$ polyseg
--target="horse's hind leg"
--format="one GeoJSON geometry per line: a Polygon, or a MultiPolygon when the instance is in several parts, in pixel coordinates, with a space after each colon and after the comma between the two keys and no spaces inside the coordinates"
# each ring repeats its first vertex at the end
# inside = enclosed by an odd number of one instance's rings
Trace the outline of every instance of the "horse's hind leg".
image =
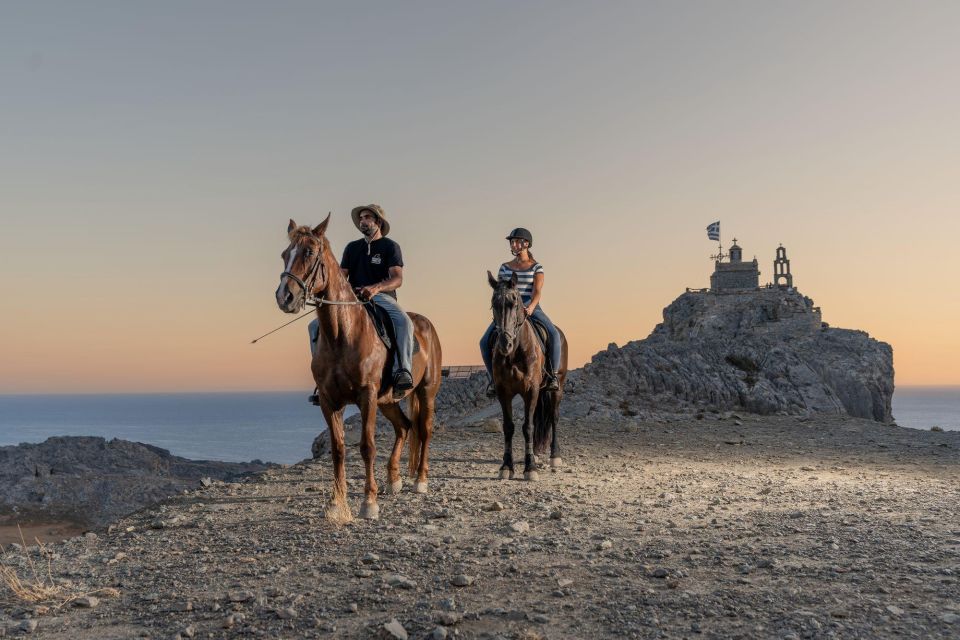
{"type": "Polygon", "coordinates": [[[429,447],[432,436],[435,407],[436,388],[432,393],[423,386],[415,391],[419,405],[417,412],[415,428],[418,428],[420,449],[419,456],[419,462],[417,470],[417,477],[414,487],[416,493],[426,493],[428,485],[429,459],[429,447]]]}
{"type": "Polygon", "coordinates": [[[321,397],[321,408],[329,428],[333,466],[333,484],[331,501],[325,515],[328,520],[336,524],[346,524],[353,519],[347,500],[347,485],[345,475],[345,454],[344,431],[342,415],[343,409],[335,411],[321,397]]]}
{"type": "Polygon", "coordinates": [[[512,479],[514,476],[514,464],[512,450],[512,440],[515,428],[512,417],[512,397],[507,397],[505,393],[498,396],[502,411],[503,421],[504,449],[502,466],[499,471],[499,479],[512,479]]]}
{"type": "Polygon", "coordinates": [[[400,492],[403,483],[399,470],[399,463],[403,447],[412,423],[402,410],[398,402],[381,406],[381,411],[394,427],[395,433],[395,440],[388,464],[388,492],[395,494],[400,492]]]}
{"type": "Polygon", "coordinates": [[[562,398],[562,391],[553,391],[554,395],[552,403],[550,416],[552,436],[551,441],[550,466],[555,469],[562,466],[562,459],[560,453],[558,440],[559,412],[560,402],[562,398]]]}

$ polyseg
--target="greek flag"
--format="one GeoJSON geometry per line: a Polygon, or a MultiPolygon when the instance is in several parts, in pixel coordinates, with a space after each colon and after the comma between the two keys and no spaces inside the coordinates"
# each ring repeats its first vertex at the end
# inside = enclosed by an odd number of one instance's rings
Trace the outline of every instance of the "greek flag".
{"type": "Polygon", "coordinates": [[[709,224],[706,229],[708,235],[708,239],[718,241],[720,240],[720,221],[709,224]]]}

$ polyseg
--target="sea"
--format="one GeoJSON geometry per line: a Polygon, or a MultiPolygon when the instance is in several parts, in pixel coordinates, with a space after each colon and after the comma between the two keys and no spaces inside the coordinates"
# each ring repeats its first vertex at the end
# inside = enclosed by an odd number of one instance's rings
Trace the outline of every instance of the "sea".
{"type": "MultiPolygon", "coordinates": [[[[50,436],[97,436],[143,442],[169,450],[173,454],[192,459],[230,461],[259,460],[280,463],[293,463],[310,457],[312,440],[327,428],[320,410],[307,402],[305,392],[294,392],[154,394],[80,395],[0,395],[0,446],[41,442],[50,436]]],[[[960,430],[960,386],[948,387],[903,387],[896,390],[893,400],[894,417],[900,426],[925,430],[937,426],[945,430],[960,430]]],[[[347,407],[346,416],[357,413],[356,407],[347,407]]]]}

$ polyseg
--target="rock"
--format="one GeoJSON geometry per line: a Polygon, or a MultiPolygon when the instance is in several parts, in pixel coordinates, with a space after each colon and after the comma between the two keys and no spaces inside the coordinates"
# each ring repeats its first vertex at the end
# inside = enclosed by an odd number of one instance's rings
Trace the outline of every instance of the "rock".
{"type": "Polygon", "coordinates": [[[600,417],[618,422],[631,417],[621,403],[628,397],[632,406],[645,403],[652,409],[660,407],[669,396],[677,408],[702,403],[697,418],[705,418],[703,407],[720,410],[739,408],[758,414],[842,413],[884,422],[892,421],[893,368],[891,347],[859,331],[821,327],[820,310],[801,293],[776,288],[722,294],[690,292],[681,295],[663,311],[663,320],[646,339],[597,353],[583,369],[570,374],[561,414],[569,418],[600,417]]]}
{"type": "Polygon", "coordinates": [[[276,612],[277,617],[283,620],[289,620],[294,619],[298,617],[298,613],[294,608],[290,607],[285,608],[281,609],[276,612]]]}
{"type": "Polygon", "coordinates": [[[456,574],[451,580],[451,584],[458,587],[465,587],[470,585],[474,583],[474,578],[465,574],[456,574]]]}
{"type": "Polygon", "coordinates": [[[518,521],[510,524],[509,527],[510,531],[517,534],[522,534],[529,533],[530,529],[529,523],[526,521],[518,521]]]}
{"type": "Polygon", "coordinates": [[[605,539],[596,544],[595,550],[600,551],[606,551],[612,549],[613,545],[612,541],[608,539],[605,539]]]}
{"type": "Polygon", "coordinates": [[[945,613],[940,616],[941,620],[947,624],[951,624],[952,625],[960,622],[960,615],[953,613],[945,613]]]}
{"type": "Polygon", "coordinates": [[[898,616],[902,616],[905,612],[903,609],[894,605],[889,605],[885,608],[891,615],[898,616]]]}
{"type": "Polygon", "coordinates": [[[193,638],[196,633],[195,626],[189,625],[181,631],[181,635],[188,638],[193,638]]]}
{"type": "Polygon", "coordinates": [[[432,640],[444,640],[448,637],[448,633],[447,629],[441,626],[439,626],[434,628],[429,637],[432,640]]]}
{"type": "Polygon", "coordinates": [[[404,627],[394,618],[387,623],[383,625],[382,629],[385,633],[385,637],[400,640],[408,640],[408,634],[404,627]]]}
{"type": "Polygon", "coordinates": [[[434,614],[434,621],[439,624],[446,626],[452,626],[457,624],[463,619],[463,615],[457,612],[451,611],[441,611],[434,614]]]}
{"type": "Polygon", "coordinates": [[[249,602],[255,599],[254,593],[244,590],[240,590],[236,591],[229,592],[227,598],[230,602],[237,603],[249,602]]]}
{"type": "Polygon", "coordinates": [[[38,627],[38,622],[33,619],[28,619],[21,622],[18,627],[19,630],[27,634],[32,634],[38,627]]]}
{"type": "Polygon", "coordinates": [[[83,596],[73,600],[72,605],[79,608],[93,608],[99,605],[99,598],[92,596],[83,596]]]}
{"type": "Polygon", "coordinates": [[[559,520],[563,518],[563,514],[561,510],[557,509],[555,509],[550,512],[549,517],[552,520],[559,520]]]}
{"type": "Polygon", "coordinates": [[[499,501],[495,501],[486,506],[484,510],[490,512],[497,512],[505,510],[505,506],[499,501]]]}
{"type": "MultiPolygon", "coordinates": [[[[166,450],[150,445],[116,439],[108,441],[99,437],[58,436],[49,438],[42,443],[0,447],[0,513],[16,512],[22,520],[53,518],[69,521],[91,528],[103,528],[123,516],[195,487],[201,478],[235,479],[245,474],[262,471],[273,466],[258,462],[236,463],[190,460],[172,455],[166,450]]],[[[97,538],[86,538],[88,544],[94,544],[97,538]]]]}
{"type": "Polygon", "coordinates": [[[416,587],[416,583],[409,578],[401,574],[392,574],[384,578],[385,582],[392,587],[407,589],[413,589],[416,587]]]}
{"type": "Polygon", "coordinates": [[[380,557],[373,553],[366,553],[361,559],[361,563],[366,564],[371,564],[376,563],[380,561],[380,557]]]}

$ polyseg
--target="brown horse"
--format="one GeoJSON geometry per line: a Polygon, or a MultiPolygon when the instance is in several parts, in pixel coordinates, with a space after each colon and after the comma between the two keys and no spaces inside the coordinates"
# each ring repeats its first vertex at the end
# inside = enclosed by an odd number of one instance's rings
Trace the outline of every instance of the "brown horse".
{"type": "Polygon", "coordinates": [[[373,323],[342,272],[325,235],[330,215],[314,229],[298,225],[291,219],[288,227],[289,245],[282,254],[285,267],[276,295],[278,307],[286,313],[298,313],[307,303],[316,304],[320,335],[311,368],[318,390],[319,402],[330,432],[334,479],[331,503],[326,513],[327,518],[340,524],[353,519],[347,500],[343,411],[347,404],[358,404],[362,420],[361,452],[365,467],[365,498],[359,514],[364,518],[377,519],[379,512],[377,501],[378,487],[374,476],[376,411],[378,407],[394,427],[396,437],[388,465],[389,491],[399,492],[402,485],[398,462],[406,438],[410,439],[409,467],[412,478],[416,474],[415,492],[427,492],[430,441],[432,436],[435,398],[441,383],[441,349],[438,336],[431,322],[421,315],[410,313],[420,350],[414,354],[412,372],[415,387],[408,392],[410,417],[404,414],[390,387],[381,390],[384,368],[387,363],[388,351],[378,336],[373,323]]]}
{"type": "Polygon", "coordinates": [[[514,477],[512,442],[514,431],[512,400],[517,394],[522,397],[524,404],[524,419],[522,430],[525,445],[524,466],[524,480],[538,480],[534,453],[543,455],[548,439],[551,443],[550,461],[553,468],[562,465],[557,437],[560,404],[567,372],[568,346],[565,336],[558,328],[561,338],[561,362],[553,364],[558,373],[559,389],[554,391],[542,389],[545,355],[531,322],[527,318],[517,284],[516,274],[508,281],[498,281],[488,270],[488,279],[493,291],[491,306],[495,328],[493,354],[493,382],[503,414],[504,456],[498,477],[505,479],[514,477]],[[531,424],[534,431],[531,439],[531,424]]]}

